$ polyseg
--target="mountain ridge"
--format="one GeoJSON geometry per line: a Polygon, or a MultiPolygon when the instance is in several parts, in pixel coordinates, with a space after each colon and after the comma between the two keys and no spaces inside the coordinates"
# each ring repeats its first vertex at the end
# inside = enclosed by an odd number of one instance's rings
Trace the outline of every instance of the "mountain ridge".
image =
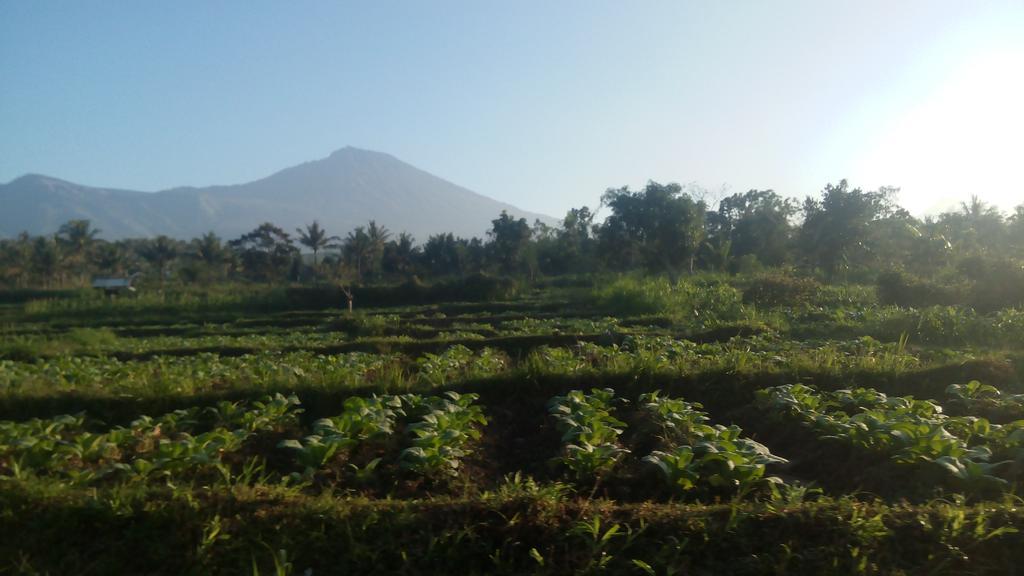
{"type": "Polygon", "coordinates": [[[153,192],[86,186],[44,174],[26,174],[0,186],[0,236],[11,237],[24,230],[32,234],[51,234],[68,219],[88,218],[106,239],[163,235],[189,239],[211,230],[226,238],[234,238],[269,220],[288,231],[317,220],[333,234],[342,235],[372,219],[396,233],[407,230],[421,243],[431,234],[449,232],[465,237],[482,236],[503,209],[513,216],[553,223],[554,218],[526,211],[460,186],[403,161],[390,154],[346,146],[322,158],[283,168],[265,177],[243,183],[206,186],[180,186],[153,192]]]}

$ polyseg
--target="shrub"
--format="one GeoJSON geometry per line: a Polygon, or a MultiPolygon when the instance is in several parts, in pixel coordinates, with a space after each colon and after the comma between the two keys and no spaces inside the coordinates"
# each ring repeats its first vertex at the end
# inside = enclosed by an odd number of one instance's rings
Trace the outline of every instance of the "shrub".
{"type": "MultiPolygon", "coordinates": [[[[463,278],[426,285],[415,277],[404,283],[396,285],[372,285],[356,286],[352,288],[356,308],[431,304],[446,302],[486,302],[512,297],[518,292],[518,284],[510,278],[479,273],[463,278]]],[[[288,307],[294,309],[347,308],[347,297],[342,288],[335,285],[318,286],[294,286],[287,289],[286,295],[288,307]]]]}
{"type": "Polygon", "coordinates": [[[876,282],[879,301],[883,304],[918,308],[930,306],[951,306],[965,302],[966,296],[962,287],[957,287],[941,285],[915,278],[901,271],[894,270],[880,274],[876,282]]]}
{"type": "Polygon", "coordinates": [[[1021,264],[1008,261],[991,261],[977,267],[978,269],[968,275],[968,279],[972,281],[969,297],[969,304],[980,312],[989,312],[1012,307],[1024,307],[1024,268],[1021,264]]]}
{"type": "Polygon", "coordinates": [[[117,345],[117,336],[110,328],[106,327],[100,328],[73,328],[67,333],[67,338],[73,346],[81,350],[94,351],[98,351],[106,347],[111,347],[117,345]]]}
{"type": "Polygon", "coordinates": [[[713,280],[687,279],[674,284],[663,278],[638,279],[634,278],[621,278],[591,292],[592,303],[606,313],[620,316],[658,314],[663,314],[693,321],[702,326],[739,319],[742,315],[742,304],[739,291],[723,282],[713,280]]]}
{"type": "Polygon", "coordinates": [[[743,292],[743,302],[765,307],[804,305],[810,303],[816,294],[822,289],[822,284],[811,278],[775,274],[756,277],[743,292]]]}

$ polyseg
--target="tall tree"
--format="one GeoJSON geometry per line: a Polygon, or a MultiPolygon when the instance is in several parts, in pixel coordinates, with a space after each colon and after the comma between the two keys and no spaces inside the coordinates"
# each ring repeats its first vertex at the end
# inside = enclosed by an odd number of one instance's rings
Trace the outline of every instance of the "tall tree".
{"type": "Polygon", "coordinates": [[[62,261],[61,246],[53,237],[39,236],[33,241],[31,255],[31,268],[44,286],[50,286],[60,272],[62,261]]]}
{"type": "Polygon", "coordinates": [[[127,258],[127,254],[123,244],[118,242],[101,242],[97,243],[92,252],[91,260],[93,264],[100,273],[118,276],[124,274],[127,258]]]}
{"type": "Polygon", "coordinates": [[[91,252],[96,242],[96,238],[100,231],[92,227],[90,221],[85,219],[77,219],[68,221],[60,227],[56,235],[57,241],[60,245],[68,265],[80,279],[85,274],[91,252]]]}
{"type": "Polygon", "coordinates": [[[1024,204],[1016,207],[1014,214],[1008,220],[1008,232],[1011,248],[1019,253],[1024,252],[1024,204]]]}
{"type": "Polygon", "coordinates": [[[391,236],[390,231],[386,228],[379,225],[372,219],[367,226],[367,235],[369,244],[369,248],[367,266],[368,270],[372,275],[376,276],[380,270],[385,244],[391,236]]]}
{"type": "Polygon", "coordinates": [[[960,210],[941,214],[938,221],[959,256],[995,256],[1005,248],[1005,235],[1007,231],[1002,213],[996,207],[983,202],[977,195],[972,195],[969,201],[961,203],[960,210]]]}
{"type": "Polygon", "coordinates": [[[790,221],[796,211],[796,207],[791,199],[784,198],[771,190],[751,190],[742,194],[735,194],[722,200],[719,205],[718,214],[721,218],[724,234],[722,239],[728,241],[728,252],[732,257],[755,256],[760,263],[773,266],[780,265],[786,261],[790,246],[792,229],[790,221]]]}
{"type": "Polygon", "coordinates": [[[365,268],[365,264],[368,259],[371,252],[371,241],[363,226],[358,226],[348,234],[342,244],[342,253],[345,261],[350,268],[354,268],[356,272],[356,281],[362,281],[365,268]]]}
{"type": "Polygon", "coordinates": [[[319,252],[328,248],[335,242],[341,240],[336,236],[328,235],[315,219],[311,224],[307,225],[304,230],[300,228],[297,229],[299,236],[298,240],[300,244],[309,248],[313,253],[313,265],[314,271],[318,266],[318,256],[319,252]]]}
{"type": "Polygon", "coordinates": [[[664,185],[651,181],[642,191],[634,192],[627,187],[607,190],[602,199],[602,204],[610,208],[612,213],[598,230],[599,244],[611,258],[610,262],[619,267],[631,267],[642,264],[650,269],[675,274],[684,269],[693,270],[697,251],[704,238],[706,204],[682,192],[681,186],[675,183],[664,185]]]}
{"type": "Polygon", "coordinates": [[[572,272],[576,273],[594,269],[592,231],[594,214],[587,206],[582,207],[569,209],[562,221],[561,226],[554,232],[555,238],[552,254],[543,260],[547,261],[556,273],[572,272]]]}
{"type": "Polygon", "coordinates": [[[384,247],[391,234],[385,227],[379,225],[372,219],[366,227],[360,226],[348,234],[342,244],[342,252],[349,265],[355,267],[357,277],[361,282],[367,275],[374,276],[380,267],[380,262],[383,255],[384,247]]]}
{"type": "Polygon", "coordinates": [[[421,255],[421,260],[428,273],[434,276],[443,276],[459,274],[463,272],[459,243],[452,233],[443,233],[430,236],[424,245],[421,255]]]}
{"type": "Polygon", "coordinates": [[[222,242],[221,238],[211,231],[198,238],[191,240],[189,248],[189,255],[193,261],[198,262],[204,270],[199,274],[208,279],[215,279],[224,277],[226,268],[232,260],[232,253],[222,242]]]}
{"type": "Polygon", "coordinates": [[[24,232],[15,239],[7,240],[0,240],[0,280],[6,285],[21,287],[27,283],[31,268],[31,260],[32,246],[31,237],[24,232]]]}
{"type": "Polygon", "coordinates": [[[525,218],[516,219],[510,216],[505,210],[497,219],[492,220],[492,229],[487,232],[490,240],[489,247],[502,271],[506,273],[513,273],[519,271],[524,261],[524,256],[531,237],[532,231],[525,218]]]}
{"type": "Polygon", "coordinates": [[[893,212],[892,196],[895,189],[884,188],[871,192],[865,192],[858,188],[851,189],[845,179],[837,185],[827,184],[820,200],[806,198],[803,206],[804,220],[798,235],[801,249],[810,264],[822,268],[831,279],[865,257],[871,250],[866,242],[871,224],[893,212]]]}
{"type": "Polygon", "coordinates": [[[100,231],[92,227],[90,221],[85,219],[78,219],[76,220],[71,220],[62,225],[57,233],[57,239],[61,244],[67,254],[71,257],[76,258],[85,256],[93,245],[100,231]]]}
{"type": "Polygon", "coordinates": [[[415,262],[419,254],[412,236],[405,232],[401,232],[396,240],[388,241],[385,245],[382,258],[382,271],[387,274],[403,275],[407,275],[411,273],[415,262]]]}
{"type": "Polygon", "coordinates": [[[157,272],[161,288],[164,284],[168,273],[168,265],[178,257],[179,251],[179,245],[173,240],[165,235],[162,235],[150,240],[143,245],[141,253],[142,257],[152,265],[157,272]]]}
{"type": "Polygon", "coordinates": [[[292,242],[288,233],[269,222],[265,222],[253,230],[229,242],[229,246],[237,252],[245,275],[255,280],[271,282],[285,278],[290,270],[293,259],[298,252],[292,242]]]}

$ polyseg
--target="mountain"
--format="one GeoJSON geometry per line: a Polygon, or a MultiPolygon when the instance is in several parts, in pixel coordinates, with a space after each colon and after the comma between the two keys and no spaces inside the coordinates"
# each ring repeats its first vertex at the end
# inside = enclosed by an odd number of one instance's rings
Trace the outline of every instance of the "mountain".
{"type": "Polygon", "coordinates": [[[553,223],[553,218],[528,212],[465,189],[383,153],[346,147],[325,158],[285,169],[259,180],[239,185],[176,188],[157,192],[146,192],[88,187],[42,175],[26,175],[0,186],[0,237],[12,237],[25,230],[32,234],[51,234],[69,219],[89,219],[105,239],[162,235],[188,239],[212,230],[226,239],[235,238],[268,220],[290,232],[317,219],[330,233],[341,236],[372,219],[395,233],[409,231],[420,243],[433,233],[450,232],[462,237],[483,236],[503,209],[513,216],[553,223]]]}

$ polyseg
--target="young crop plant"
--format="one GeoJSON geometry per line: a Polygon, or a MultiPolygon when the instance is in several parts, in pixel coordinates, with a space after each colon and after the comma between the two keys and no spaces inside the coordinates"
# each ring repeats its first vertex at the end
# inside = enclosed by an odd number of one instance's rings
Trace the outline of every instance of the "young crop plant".
{"type": "Polygon", "coordinates": [[[492,349],[485,349],[476,354],[466,346],[456,345],[439,354],[427,353],[416,360],[417,371],[419,379],[430,387],[440,387],[454,380],[484,377],[499,373],[506,368],[507,362],[503,355],[492,349]]]}
{"type": "Polygon", "coordinates": [[[643,394],[638,398],[638,404],[646,413],[651,421],[661,431],[660,438],[665,444],[672,443],[686,442],[696,438],[702,431],[712,428],[704,423],[709,420],[707,415],[701,411],[702,405],[698,403],[690,403],[680,399],[663,396],[660,389],[652,392],[643,394]]]}
{"type": "Polygon", "coordinates": [[[287,449],[293,453],[296,460],[303,469],[302,477],[311,479],[315,472],[328,464],[335,454],[348,450],[356,444],[356,440],[343,436],[331,436],[325,437],[315,434],[307,436],[301,440],[291,439],[282,440],[278,445],[279,448],[287,449]]]}
{"type": "Polygon", "coordinates": [[[301,386],[358,388],[370,384],[394,384],[402,381],[402,356],[395,354],[372,354],[357,352],[342,354],[318,354],[307,351],[263,351],[236,357],[222,356],[207,352],[186,356],[157,356],[143,360],[120,360],[114,357],[55,357],[31,363],[0,360],[0,389],[16,385],[25,389],[95,391],[106,393],[156,396],[173,395],[189,395],[209,390],[216,385],[249,389],[267,392],[301,386]]]}
{"type": "Polygon", "coordinates": [[[588,360],[575,350],[569,348],[542,346],[530,352],[523,364],[527,373],[536,376],[549,374],[574,375],[591,370],[588,360]]]}
{"type": "Polygon", "coordinates": [[[237,451],[248,437],[249,433],[240,429],[232,430],[219,428],[194,436],[185,433],[175,440],[160,440],[152,451],[134,459],[128,464],[121,464],[116,467],[121,470],[134,472],[145,477],[156,475],[169,477],[202,467],[216,467],[225,453],[237,451]]]}
{"type": "Polygon", "coordinates": [[[898,463],[931,465],[956,479],[968,490],[990,490],[1008,484],[1000,473],[1008,468],[1009,460],[992,462],[994,452],[1017,454],[1014,450],[1024,439],[1024,432],[1018,433],[1013,424],[1005,426],[994,425],[982,418],[945,416],[937,403],[906,397],[888,397],[873,390],[855,389],[823,394],[801,384],[774,387],[758,391],[757,404],[769,410],[780,410],[784,417],[796,418],[817,431],[820,438],[837,440],[862,450],[885,456],[898,463]]]}
{"type": "Polygon", "coordinates": [[[338,416],[317,420],[313,425],[314,433],[323,436],[344,436],[360,441],[378,437],[385,437],[394,433],[397,418],[405,415],[402,397],[393,395],[379,396],[374,395],[369,398],[351,397],[345,400],[342,413],[338,416]]]}
{"type": "Polygon", "coordinates": [[[399,462],[401,468],[431,479],[441,479],[457,475],[463,458],[468,455],[470,446],[481,437],[481,427],[488,423],[480,406],[474,404],[479,396],[475,394],[460,394],[450,391],[441,396],[423,399],[416,407],[418,412],[423,412],[419,420],[408,425],[405,431],[412,436],[411,445],[400,453],[399,462]]]}
{"type": "Polygon", "coordinates": [[[204,410],[193,408],[178,410],[155,419],[144,416],[135,420],[129,428],[116,428],[107,433],[108,437],[124,438],[118,442],[131,457],[112,465],[113,469],[144,478],[156,476],[170,477],[189,471],[212,469],[229,474],[222,461],[224,455],[238,451],[246,441],[255,435],[277,431],[297,423],[297,415],[301,412],[298,397],[276,394],[253,402],[222,403],[204,410]],[[208,428],[205,432],[194,433],[199,427],[208,428]]]}
{"type": "Polygon", "coordinates": [[[250,408],[247,402],[232,403],[223,401],[208,410],[214,421],[214,425],[218,427],[240,427],[251,432],[278,430],[288,426],[295,426],[298,421],[298,415],[303,409],[297,408],[300,404],[298,397],[293,394],[286,396],[279,393],[275,394],[254,402],[250,408]]]}
{"type": "Polygon", "coordinates": [[[31,420],[24,423],[0,422],[0,475],[19,476],[29,472],[68,478],[75,484],[88,484],[110,476],[144,480],[158,476],[169,478],[186,473],[198,473],[208,469],[222,469],[222,456],[236,451],[253,435],[277,430],[284,425],[294,425],[298,402],[297,398],[277,395],[251,403],[222,403],[215,408],[203,409],[196,407],[177,410],[159,417],[139,416],[127,427],[118,426],[103,432],[91,432],[84,429],[85,415],[55,417],[49,420],[31,420]]]}
{"type": "MultiPolygon", "coordinates": [[[[280,442],[280,447],[290,450],[304,471],[300,476],[308,479],[339,455],[346,455],[366,441],[385,441],[394,436],[403,421],[414,420],[403,429],[411,438],[410,445],[399,454],[398,461],[400,468],[435,479],[443,479],[457,474],[463,457],[469,453],[469,446],[481,436],[480,428],[487,422],[480,407],[474,404],[478,397],[474,394],[460,394],[450,391],[441,396],[423,396],[412,394],[363,397],[350,397],[344,402],[342,414],[318,420],[312,426],[313,434],[301,439],[290,439],[280,442]]],[[[358,481],[366,481],[373,475],[382,458],[375,458],[361,467],[349,461],[348,465],[358,481]]]]}
{"type": "Polygon", "coordinates": [[[317,420],[313,425],[313,433],[301,440],[287,439],[280,442],[278,446],[292,451],[297,461],[304,468],[303,476],[309,478],[318,470],[324,467],[338,454],[347,452],[363,441],[373,438],[387,437],[394,433],[395,422],[398,417],[404,415],[402,399],[397,396],[373,396],[369,398],[351,397],[344,402],[342,413],[338,416],[317,420]]]}
{"type": "Polygon", "coordinates": [[[574,390],[565,395],[552,398],[548,403],[549,413],[555,418],[562,433],[563,455],[558,459],[581,481],[599,479],[611,471],[619,460],[629,452],[617,442],[625,427],[625,423],[612,416],[613,404],[616,400],[614,390],[608,388],[600,389],[594,388],[589,395],[580,390],[574,390]]]}
{"type": "Polygon", "coordinates": [[[974,380],[964,384],[953,384],[947,387],[946,392],[949,405],[969,414],[993,414],[1016,417],[1024,416],[1024,394],[1003,394],[997,387],[974,380]]]}
{"type": "Polygon", "coordinates": [[[662,396],[658,390],[640,396],[638,402],[651,420],[662,430],[661,440],[667,449],[654,451],[642,460],[658,467],[669,484],[684,491],[701,487],[743,494],[767,482],[777,483],[782,481],[777,478],[765,477],[766,465],[784,463],[785,459],[772,455],[765,446],[750,439],[741,437],[742,430],[736,426],[709,425],[707,415],[699,410],[700,404],[692,404],[680,399],[662,396]]]}

